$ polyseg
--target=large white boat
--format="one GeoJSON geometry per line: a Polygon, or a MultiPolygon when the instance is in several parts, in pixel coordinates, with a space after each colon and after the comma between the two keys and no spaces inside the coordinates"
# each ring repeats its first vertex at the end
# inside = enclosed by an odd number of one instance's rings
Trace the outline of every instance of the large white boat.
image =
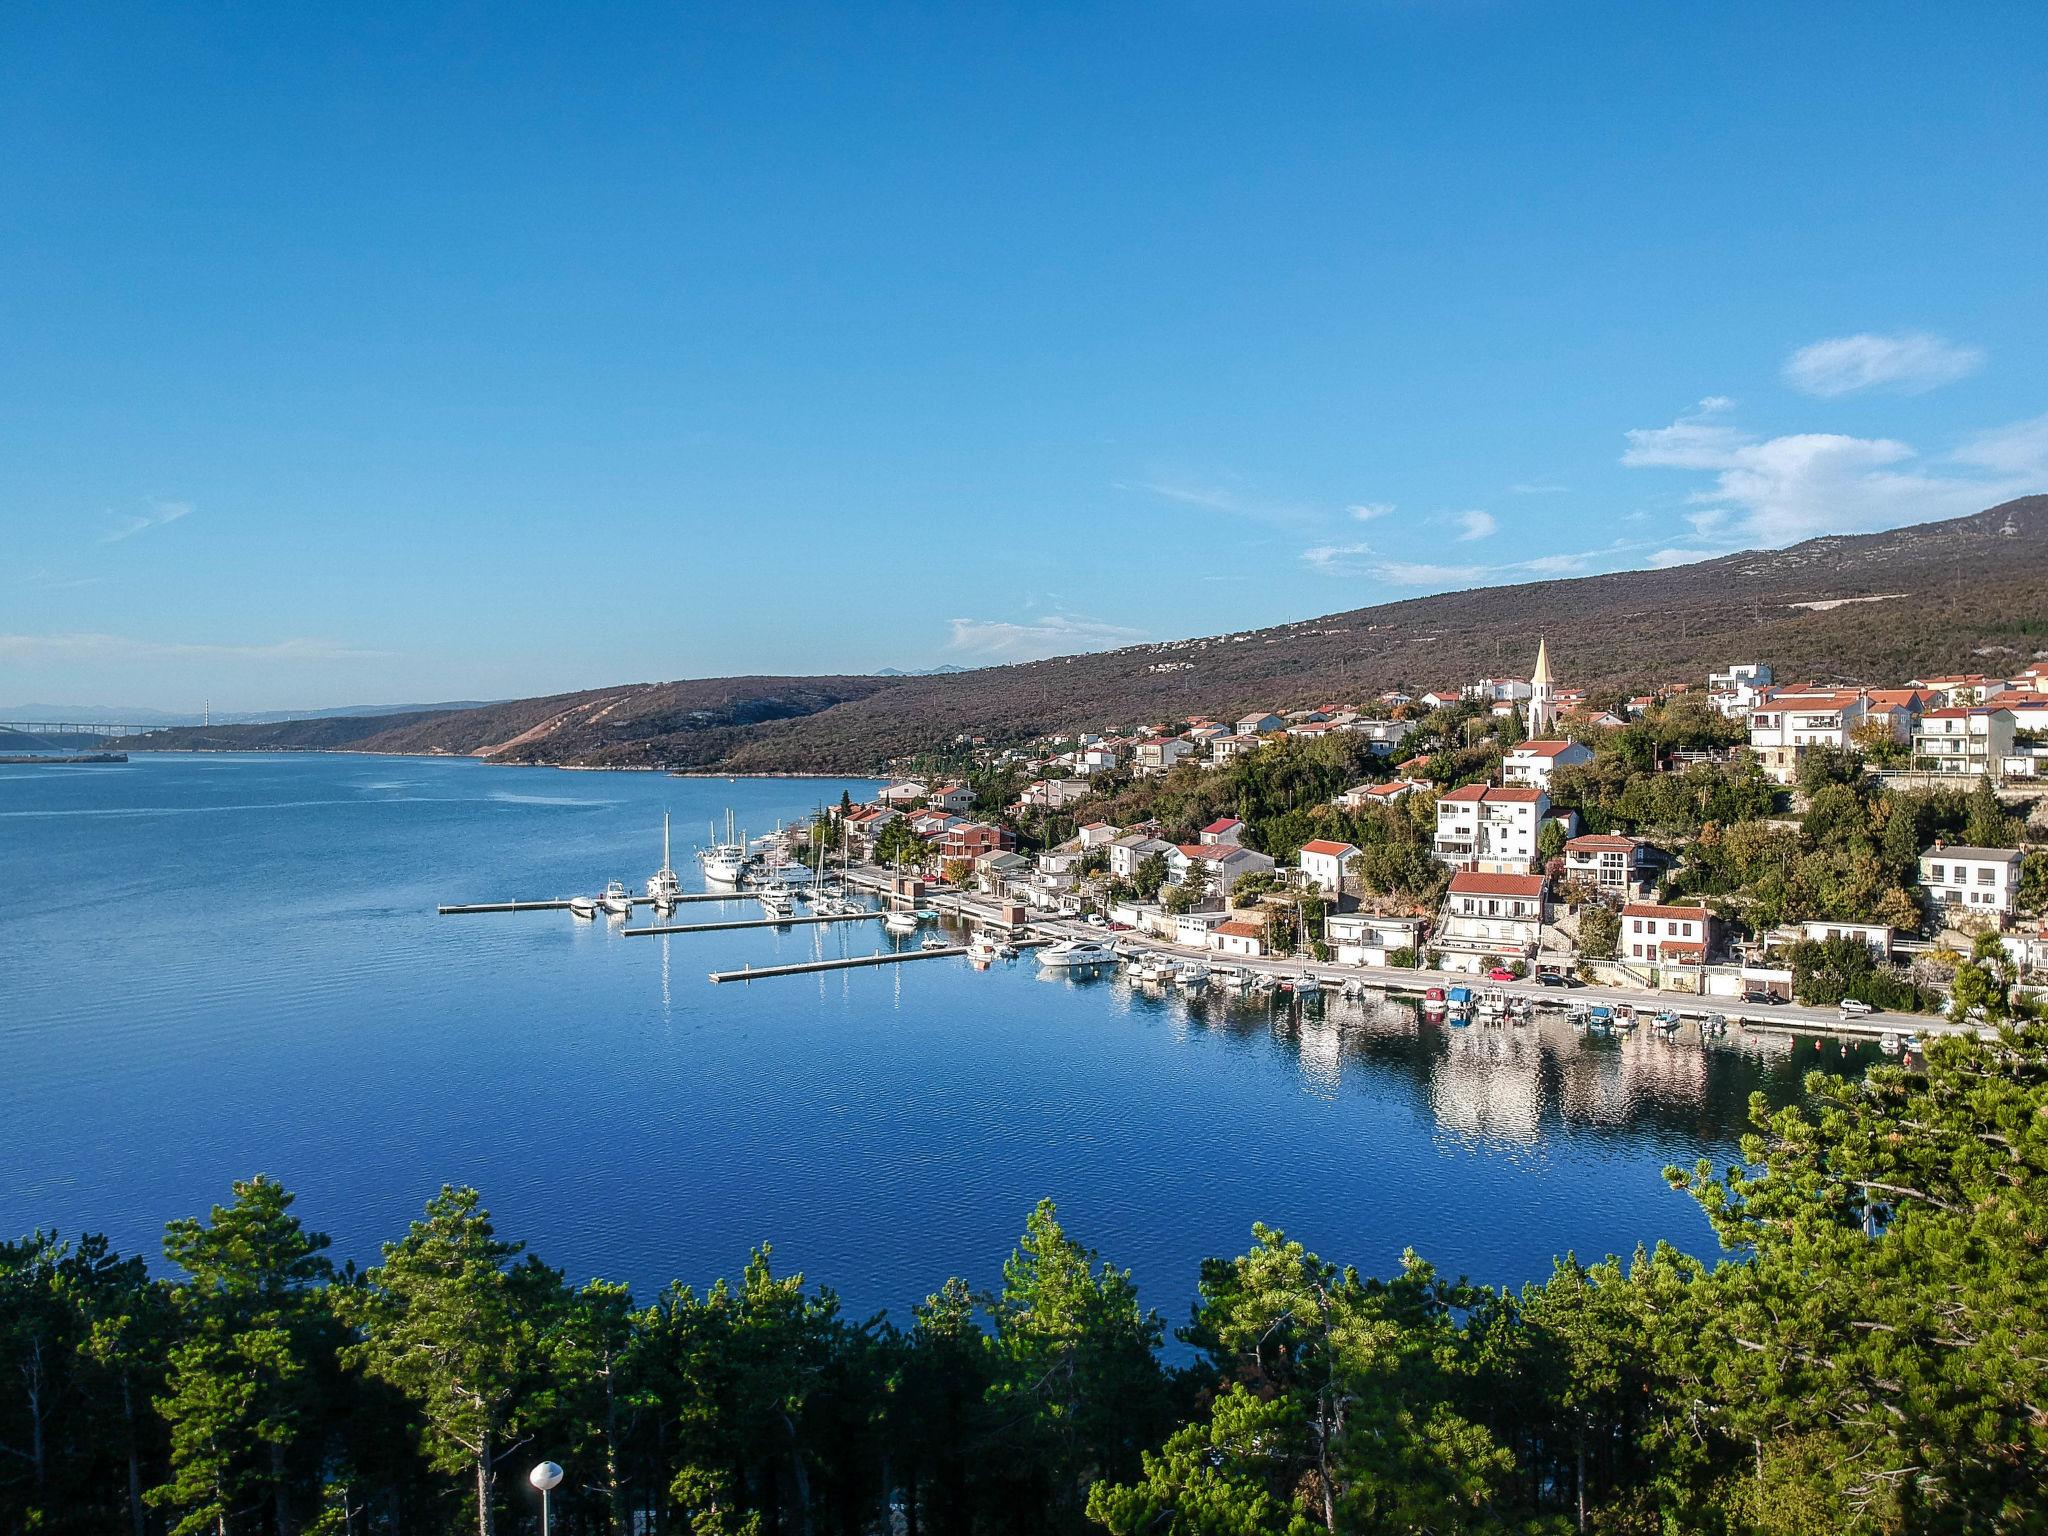
{"type": "Polygon", "coordinates": [[[787,888],[778,883],[763,887],[756,893],[762,907],[771,918],[786,919],[793,915],[795,907],[794,894],[787,888]]]}
{"type": "Polygon", "coordinates": [[[707,884],[736,887],[744,876],[749,860],[747,846],[734,834],[732,813],[728,809],[725,841],[718,841],[714,825],[712,842],[698,851],[698,859],[707,884]]]}
{"type": "Polygon", "coordinates": [[[608,883],[601,899],[601,904],[607,913],[616,917],[625,917],[630,915],[631,907],[631,898],[624,884],[618,881],[613,881],[608,883]]]}
{"type": "Polygon", "coordinates": [[[682,893],[681,882],[671,865],[670,846],[670,823],[668,813],[664,812],[664,818],[662,866],[646,883],[646,893],[660,909],[669,909],[677,904],[677,899],[682,893]]]}
{"type": "Polygon", "coordinates": [[[1049,969],[1069,969],[1112,965],[1117,957],[1107,946],[1089,939],[1072,939],[1056,943],[1037,952],[1037,962],[1041,967],[1049,969]]]}
{"type": "Polygon", "coordinates": [[[599,909],[598,899],[579,895],[569,899],[568,906],[573,918],[585,920],[594,920],[599,909]]]}

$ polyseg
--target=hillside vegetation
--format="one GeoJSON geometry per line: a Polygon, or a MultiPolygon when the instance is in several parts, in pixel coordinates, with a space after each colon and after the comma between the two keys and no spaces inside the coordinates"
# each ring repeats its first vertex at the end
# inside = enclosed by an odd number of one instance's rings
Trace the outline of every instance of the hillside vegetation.
{"type": "Polygon", "coordinates": [[[893,677],[738,678],[631,685],[431,715],[290,722],[280,726],[166,730],[126,743],[134,748],[317,748],[482,754],[505,761],[764,771],[863,772],[969,732],[997,743],[1150,719],[1364,697],[1396,685],[1443,686],[1485,674],[1526,673],[1538,634],[1550,636],[1554,663],[1568,683],[1629,686],[1697,676],[1730,660],[1769,659],[1781,678],[1880,684],[1937,672],[2001,671],[2048,648],[2048,496],[2032,496],[1963,518],[1874,534],[1816,539],[1784,550],[1740,553],[1688,566],[1468,590],[1364,608],[1271,628],[945,675],[893,677]]]}

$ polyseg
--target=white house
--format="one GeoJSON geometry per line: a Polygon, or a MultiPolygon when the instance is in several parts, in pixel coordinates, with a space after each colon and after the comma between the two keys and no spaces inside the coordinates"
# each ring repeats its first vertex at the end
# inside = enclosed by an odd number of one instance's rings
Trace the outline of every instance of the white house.
{"type": "Polygon", "coordinates": [[[1020,794],[1015,807],[1021,810],[1057,810],[1087,797],[1091,790],[1085,779],[1043,779],[1031,781],[1020,794]]]}
{"type": "Polygon", "coordinates": [[[1391,757],[1414,731],[1412,722],[1380,719],[1354,719],[1337,727],[1348,734],[1363,736],[1369,744],[1371,752],[1378,757],[1391,757]]]}
{"type": "Polygon", "coordinates": [[[1988,914],[2001,920],[2012,914],[2022,866],[2020,850],[1946,845],[1938,842],[1920,856],[1920,884],[1935,905],[1988,914]]]}
{"type": "Polygon", "coordinates": [[[1341,895],[1345,862],[1360,852],[1357,847],[1347,842],[1317,838],[1302,844],[1298,854],[1298,868],[1305,884],[1313,886],[1328,897],[1341,895]]]}
{"type": "Polygon", "coordinates": [[[1990,678],[1980,673],[1909,679],[1909,686],[1936,697],[1944,707],[1964,707],[1982,703],[1989,693],[1998,691],[2003,680],[1990,678]]]}
{"type": "Polygon", "coordinates": [[[1432,941],[1447,969],[1477,970],[1484,956],[1527,957],[1536,954],[1547,912],[1546,883],[1541,875],[1467,872],[1454,874],[1432,941]]]}
{"type": "Polygon", "coordinates": [[[910,802],[923,799],[928,795],[929,787],[925,781],[910,779],[888,783],[876,796],[876,800],[883,805],[899,808],[910,802]]]}
{"type": "Polygon", "coordinates": [[[947,783],[933,788],[927,797],[928,804],[959,814],[965,814],[973,809],[974,792],[962,783],[947,783]]]}
{"type": "Polygon", "coordinates": [[[1399,950],[1420,950],[1426,920],[1416,916],[1383,917],[1365,913],[1332,914],[1326,917],[1324,935],[1340,964],[1383,966],[1390,964],[1392,955],[1399,950]]]}
{"type": "Polygon", "coordinates": [[[1921,773],[1981,778],[1989,775],[1995,782],[2002,774],[2003,760],[2014,752],[2015,720],[2011,710],[1978,706],[1964,706],[1932,710],[1922,717],[1912,734],[1913,765],[1921,773]]]}
{"type": "Polygon", "coordinates": [[[1552,773],[1558,768],[1580,766],[1593,760],[1594,754],[1591,748],[1582,743],[1567,740],[1543,739],[1523,742],[1511,750],[1504,760],[1503,777],[1506,784],[1548,789],[1552,773]]]}
{"type": "Polygon", "coordinates": [[[1631,902],[1623,907],[1621,917],[1620,954],[1626,959],[1649,963],[1672,962],[1703,965],[1711,947],[1713,916],[1703,907],[1631,902]]]}
{"type": "Polygon", "coordinates": [[[1818,747],[1847,748],[1853,745],[1852,733],[1864,721],[1868,701],[1860,691],[1774,689],[1749,713],[1750,746],[1765,774],[1782,785],[1797,781],[1799,762],[1806,753],[1818,747]]]}
{"type": "Polygon", "coordinates": [[[1847,938],[1861,942],[1880,960],[1890,959],[1893,930],[1885,924],[1856,923],[1813,918],[1802,923],[1800,931],[1803,939],[1820,941],[1847,938]]]}
{"type": "Polygon", "coordinates": [[[1333,803],[1345,809],[1359,811],[1377,805],[1388,805],[1413,792],[1426,786],[1414,780],[1395,780],[1382,783],[1366,783],[1354,786],[1334,798],[1333,803]]]}
{"type": "Polygon", "coordinates": [[[1283,729],[1286,722],[1269,711],[1247,715],[1236,722],[1235,731],[1239,736],[1258,736],[1283,729]]]}
{"type": "Polygon", "coordinates": [[[1616,834],[1585,834],[1568,840],[1564,848],[1566,877],[1586,882],[1602,894],[1625,896],[1643,883],[1645,878],[1646,848],[1641,840],[1616,834]]]}
{"type": "Polygon", "coordinates": [[[1211,895],[1227,896],[1244,875],[1258,871],[1272,871],[1276,866],[1274,860],[1266,854],[1234,844],[1195,844],[1174,846],[1166,844],[1166,854],[1173,880],[1178,883],[1184,880],[1190,867],[1197,863],[1203,864],[1208,876],[1208,890],[1211,895]]]}
{"type": "Polygon", "coordinates": [[[1536,787],[1468,785],[1445,794],[1437,804],[1438,820],[1433,851],[1437,859],[1458,869],[1503,874],[1527,872],[1537,867],[1539,830],[1551,807],[1546,791],[1536,787]]]}
{"type": "Polygon", "coordinates": [[[1228,912],[1219,909],[1192,911],[1174,917],[1172,939],[1178,944],[1203,948],[1208,947],[1210,937],[1216,928],[1229,919],[1228,912]]]}
{"type": "Polygon", "coordinates": [[[1174,850],[1174,845],[1162,839],[1142,833],[1130,833],[1112,840],[1108,845],[1111,874],[1126,880],[1134,878],[1138,865],[1153,855],[1170,856],[1174,850]]]}
{"type": "Polygon", "coordinates": [[[1076,835],[1082,850],[1100,846],[1106,846],[1120,836],[1120,829],[1106,822],[1096,821],[1081,827],[1076,835]]]}
{"type": "Polygon", "coordinates": [[[1139,741],[1134,748],[1134,767],[1139,774],[1160,774],[1168,770],[1183,758],[1197,751],[1195,744],[1179,737],[1153,736],[1139,741]]]}
{"type": "Polygon", "coordinates": [[[1203,844],[1240,844],[1244,824],[1239,818],[1225,816],[1203,827],[1198,834],[1198,841],[1203,844]]]}
{"type": "Polygon", "coordinates": [[[1220,922],[1211,931],[1208,941],[1210,948],[1225,956],[1250,958],[1265,955],[1265,930],[1263,924],[1237,919],[1220,922]]]}
{"type": "Polygon", "coordinates": [[[1773,681],[1772,669],[1766,662],[1733,663],[1722,671],[1708,674],[1709,703],[1721,714],[1733,718],[1745,717],[1766,694],[1773,681]]]}

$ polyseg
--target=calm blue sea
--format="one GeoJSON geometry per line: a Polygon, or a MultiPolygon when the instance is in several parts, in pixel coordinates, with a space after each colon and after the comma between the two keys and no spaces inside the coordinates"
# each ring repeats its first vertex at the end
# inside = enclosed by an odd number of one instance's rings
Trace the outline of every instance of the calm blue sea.
{"type": "MultiPolygon", "coordinates": [[[[636,889],[658,863],[662,811],[674,813],[679,869],[698,887],[692,849],[729,807],[755,833],[865,786],[834,781],[686,779],[357,756],[139,755],[125,766],[0,768],[0,1232],[97,1229],[154,1258],[163,1222],[226,1198],[230,1179],[264,1170],[297,1190],[302,1218],[334,1236],[337,1257],[372,1260],[443,1180],[479,1186],[502,1228],[578,1280],[604,1274],[642,1290],[737,1272],[750,1245],[772,1240],[779,1264],[835,1286],[853,1309],[903,1311],[953,1272],[989,1284],[1034,1201],[1052,1195],[1072,1230],[1124,1267],[1176,1322],[1192,1298],[1200,1257],[1242,1251],[1254,1219],[1281,1226],[1328,1256],[1386,1273],[1410,1245],[1445,1269],[1499,1284],[1539,1278],[1566,1248],[1591,1256],[1661,1238],[1711,1253],[1705,1220],[1658,1177],[1665,1164],[1732,1154],[1752,1089],[1784,1101],[1809,1067],[1861,1065],[1834,1044],[1582,1042],[1559,1020],[1524,1029],[1444,1029],[1399,1004],[1329,1001],[1303,1018],[1263,1004],[1147,996],[1121,981],[1044,980],[1027,962],[978,975],[957,959],[714,988],[709,969],[876,949],[874,926],[627,939],[559,912],[439,918],[436,903],[568,896],[620,878],[636,889]]],[[[759,914],[708,902],[682,909],[687,920],[759,914]]]]}

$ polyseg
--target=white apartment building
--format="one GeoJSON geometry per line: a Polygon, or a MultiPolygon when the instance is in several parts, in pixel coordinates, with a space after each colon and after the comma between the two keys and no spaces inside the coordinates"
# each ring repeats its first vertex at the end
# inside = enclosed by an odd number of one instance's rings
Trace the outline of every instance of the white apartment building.
{"type": "Polygon", "coordinates": [[[1462,872],[1453,876],[1432,942],[1447,969],[1478,970],[1484,956],[1527,957],[1537,953],[1547,909],[1545,881],[1540,875],[1462,872]]]}
{"type": "Polygon", "coordinates": [[[1592,749],[1583,743],[1554,739],[1524,741],[1511,750],[1505,758],[1503,770],[1504,783],[1511,786],[1533,786],[1547,791],[1552,773],[1558,768],[1578,766],[1591,762],[1595,756],[1592,749]]]}
{"type": "Polygon", "coordinates": [[[1773,690],[1753,708],[1749,716],[1750,746],[1765,774],[1782,785],[1796,782],[1800,759],[1813,747],[1847,748],[1853,745],[1852,733],[1865,720],[1868,704],[1862,692],[1847,690],[1773,690]]]}
{"type": "Polygon", "coordinates": [[[1332,914],[1325,919],[1324,936],[1339,964],[1387,966],[1396,951],[1417,950],[1421,947],[1425,919],[1415,916],[1382,917],[1364,913],[1332,914]]]}
{"type": "Polygon", "coordinates": [[[1645,846],[1640,840],[1617,834],[1584,834],[1567,840],[1564,850],[1566,876],[1586,882],[1603,895],[1626,895],[1642,884],[1645,878],[1645,846]]]}
{"type": "Polygon", "coordinates": [[[1772,668],[1766,662],[1733,663],[1723,671],[1710,673],[1707,680],[1710,704],[1723,715],[1733,718],[1745,717],[1765,697],[1773,682],[1772,668]]]}
{"type": "Polygon", "coordinates": [[[1311,886],[1326,896],[1341,895],[1345,862],[1360,852],[1355,845],[1337,840],[1317,839],[1303,844],[1298,852],[1298,868],[1305,886],[1311,886]]]}
{"type": "Polygon", "coordinates": [[[1990,775],[1995,781],[2003,776],[2004,759],[2014,754],[2015,718],[2009,709],[1977,706],[1943,708],[1926,713],[1914,729],[1912,739],[1913,768],[1923,773],[1979,778],[1990,775]]]}
{"type": "Polygon", "coordinates": [[[2023,858],[2019,850],[1936,844],[1920,856],[1920,883],[1932,904],[1992,915],[2001,921],[2012,914],[2023,858]]]}
{"type": "Polygon", "coordinates": [[[1497,874],[1520,874],[1536,869],[1538,861],[1538,834],[1551,806],[1546,791],[1536,787],[1468,785],[1446,794],[1438,802],[1434,857],[1458,869],[1497,874]]]}

